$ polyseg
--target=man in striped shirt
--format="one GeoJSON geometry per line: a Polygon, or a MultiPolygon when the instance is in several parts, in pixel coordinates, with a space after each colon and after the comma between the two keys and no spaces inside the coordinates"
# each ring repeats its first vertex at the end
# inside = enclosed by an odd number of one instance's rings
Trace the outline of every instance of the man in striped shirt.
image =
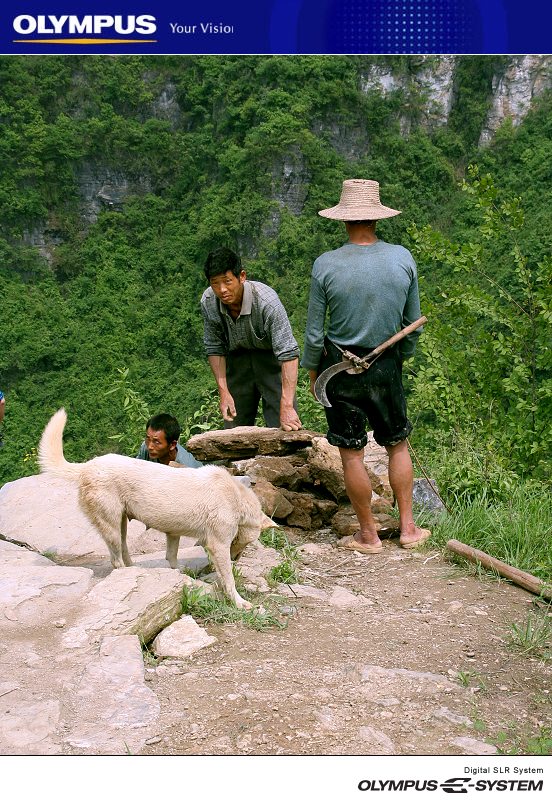
{"type": "Polygon", "coordinates": [[[261,282],[247,280],[239,256],[229,249],[222,247],[209,253],[204,269],[209,286],[202,295],[201,306],[204,324],[204,345],[217,385],[225,428],[255,424],[259,400],[267,427],[280,427],[286,431],[299,430],[302,426],[296,408],[295,392],[297,383],[299,348],[293,334],[287,314],[276,292],[261,282]]]}

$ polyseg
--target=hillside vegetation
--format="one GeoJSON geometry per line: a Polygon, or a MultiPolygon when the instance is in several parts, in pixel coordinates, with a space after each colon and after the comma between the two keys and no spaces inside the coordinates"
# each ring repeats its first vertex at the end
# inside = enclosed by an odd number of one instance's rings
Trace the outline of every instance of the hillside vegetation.
{"type": "MultiPolygon", "coordinates": [[[[551,364],[547,343],[550,323],[552,130],[551,97],[541,96],[519,128],[505,123],[490,146],[480,151],[476,144],[490,103],[492,76],[503,67],[504,57],[463,57],[457,70],[454,101],[447,125],[422,126],[423,96],[398,90],[385,95],[360,89],[362,75],[376,59],[407,76],[418,57],[135,57],[5,57],[0,60],[0,287],[3,314],[0,387],[6,394],[5,446],[0,452],[0,476],[3,482],[36,471],[34,451],[46,419],[62,404],[69,412],[65,452],[72,461],[115,449],[130,451],[141,432],[143,411],[171,410],[188,428],[218,425],[209,370],[202,350],[199,299],[205,285],[201,266],[210,248],[224,243],[241,251],[249,277],[269,283],[281,295],[300,343],[303,338],[311,265],[318,254],[345,242],[342,224],[319,218],[316,212],[337,202],[343,178],[364,177],[380,180],[383,202],[402,210],[402,215],[379,224],[379,237],[409,246],[418,262],[423,311],[430,320],[407,374],[415,447],[448,495],[507,497],[520,480],[544,481],[551,434],[551,364]],[[107,204],[96,216],[83,214],[86,176],[118,177],[130,189],[121,203],[107,204]],[[410,121],[409,134],[400,127],[405,113],[410,121]]],[[[322,411],[309,397],[301,377],[300,410],[305,426],[323,427],[322,411]]]]}

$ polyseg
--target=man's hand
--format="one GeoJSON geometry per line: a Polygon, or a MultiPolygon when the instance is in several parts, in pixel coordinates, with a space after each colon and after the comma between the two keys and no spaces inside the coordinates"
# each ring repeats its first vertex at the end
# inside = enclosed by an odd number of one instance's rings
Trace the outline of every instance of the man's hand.
{"type": "Polygon", "coordinates": [[[227,390],[220,393],[219,408],[221,412],[222,416],[225,421],[232,421],[236,415],[236,409],[234,401],[232,396],[227,390]]]}
{"type": "Polygon", "coordinates": [[[280,416],[281,428],[285,431],[294,431],[302,429],[302,425],[297,412],[292,406],[285,406],[281,405],[280,410],[280,416]]]}

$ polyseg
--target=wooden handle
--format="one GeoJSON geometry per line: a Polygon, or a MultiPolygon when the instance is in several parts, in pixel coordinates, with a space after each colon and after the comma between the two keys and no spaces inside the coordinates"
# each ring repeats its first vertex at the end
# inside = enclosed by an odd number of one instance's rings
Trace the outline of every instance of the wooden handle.
{"type": "Polygon", "coordinates": [[[448,549],[466,559],[474,563],[478,562],[484,567],[495,571],[502,576],[510,580],[519,586],[537,595],[539,595],[547,599],[552,599],[552,588],[539,578],[517,568],[511,566],[477,549],[471,547],[459,541],[452,539],[447,542],[448,549]]]}
{"type": "Polygon", "coordinates": [[[401,330],[386,341],[378,346],[363,358],[363,362],[373,357],[378,355],[387,348],[393,345],[414,331],[427,322],[427,318],[423,316],[401,330]]]}

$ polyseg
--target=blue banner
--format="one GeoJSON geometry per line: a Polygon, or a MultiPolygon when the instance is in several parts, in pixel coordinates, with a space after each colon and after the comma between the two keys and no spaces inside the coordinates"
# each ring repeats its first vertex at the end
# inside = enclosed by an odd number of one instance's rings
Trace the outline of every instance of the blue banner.
{"type": "Polygon", "coordinates": [[[325,54],[387,54],[548,53],[551,49],[551,4],[549,0],[526,0],[521,4],[512,0],[255,0],[198,0],[194,2],[164,3],[160,0],[129,0],[77,1],[60,0],[13,2],[8,1],[0,13],[0,54],[325,54]]]}

